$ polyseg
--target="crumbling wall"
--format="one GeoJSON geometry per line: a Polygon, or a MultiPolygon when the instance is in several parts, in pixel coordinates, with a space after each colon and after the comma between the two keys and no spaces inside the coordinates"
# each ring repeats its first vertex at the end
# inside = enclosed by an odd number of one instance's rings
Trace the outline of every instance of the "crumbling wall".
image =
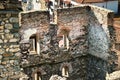
{"type": "Polygon", "coordinates": [[[79,7],[61,9],[57,9],[57,24],[48,24],[49,20],[49,16],[47,11],[39,12],[38,11],[34,12],[22,13],[21,16],[21,27],[20,31],[21,37],[21,42],[30,44],[29,43],[29,39],[32,34],[39,33],[40,41],[40,55],[29,55],[30,53],[28,50],[28,57],[25,59],[29,62],[20,65],[24,69],[24,72],[33,80],[32,73],[33,75],[35,70],[36,72],[36,68],[41,70],[41,69],[46,73],[41,75],[42,79],[48,79],[53,75],[57,75],[62,76],[62,74],[60,66],[64,65],[64,64],[68,66],[69,67],[71,66],[69,74],[68,80],[78,80],[82,79],[87,80],[94,80],[92,79],[99,80],[97,79],[105,80],[105,78],[107,70],[107,63],[109,55],[110,48],[110,40],[111,42],[108,26],[109,20],[110,22],[112,18],[109,19],[108,16],[111,12],[111,11],[92,6],[83,6],[79,7]],[[61,42],[63,39],[62,35],[66,35],[68,39],[67,48],[62,47],[58,46],[62,44],[61,42]],[[90,68],[94,67],[93,68],[93,69],[90,68]]]}
{"type": "Polygon", "coordinates": [[[88,80],[105,80],[105,78],[107,70],[107,63],[110,51],[110,44],[111,38],[108,26],[112,18],[111,17],[109,18],[111,11],[110,11],[96,7],[90,6],[81,6],[79,7],[67,8],[63,9],[59,9],[55,12],[57,12],[57,24],[49,24],[49,12],[47,11],[38,11],[26,12],[22,12],[19,17],[20,19],[20,26],[17,24],[19,23],[18,18],[18,12],[9,11],[7,12],[0,12],[1,17],[0,18],[0,54],[0,69],[1,73],[0,77],[3,77],[0,79],[7,79],[9,76],[9,79],[17,79],[23,77],[27,78],[32,79],[35,77],[35,73],[39,72],[41,74],[41,78],[44,80],[49,80],[52,75],[56,75],[64,77],[62,74],[62,68],[64,67],[68,67],[69,77],[66,79],[71,80],[81,80],[79,79],[88,80]],[[38,44],[40,44],[40,50],[39,54],[31,54],[30,47],[31,47],[30,42],[30,37],[35,34],[37,34],[38,38],[39,39],[38,44]],[[67,40],[66,46],[64,47],[60,47],[61,43],[63,45],[62,40],[63,42],[63,35],[67,37],[66,42],[67,40]],[[23,76],[21,72],[25,73],[24,74],[23,76]],[[21,57],[19,59],[19,57],[21,53],[21,57]],[[19,65],[19,61],[20,59],[20,63],[19,65]]]}

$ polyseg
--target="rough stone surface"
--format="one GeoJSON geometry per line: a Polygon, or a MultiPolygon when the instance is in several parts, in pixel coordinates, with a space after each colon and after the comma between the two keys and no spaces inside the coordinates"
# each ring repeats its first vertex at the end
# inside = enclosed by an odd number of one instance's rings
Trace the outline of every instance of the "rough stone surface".
{"type": "MultiPolygon", "coordinates": [[[[13,25],[15,24],[19,24],[18,19],[18,13],[20,12],[14,11],[0,11],[0,17],[1,15],[0,20],[0,80],[8,80],[8,77],[14,75],[15,71],[16,72],[18,73],[20,70],[19,64],[18,63],[18,59],[15,54],[15,53],[19,52],[19,44],[16,42],[18,41],[20,37],[14,37],[17,35],[13,32],[15,31],[10,31],[15,29],[14,28],[16,29],[15,27],[19,27],[17,26],[19,25],[13,25]],[[14,16],[11,14],[15,14],[14,16]],[[14,18],[15,16],[15,20],[14,18]],[[16,61],[17,59],[17,63],[16,61]],[[15,66],[17,67],[14,67],[15,66]]],[[[17,28],[17,30],[18,29],[20,28],[17,28]]],[[[18,35],[19,33],[16,34],[18,35]]]]}
{"type": "Polygon", "coordinates": [[[49,80],[52,75],[55,75],[62,76],[62,68],[66,66],[68,67],[69,75],[68,80],[105,80],[106,78],[106,73],[108,70],[108,66],[109,62],[108,58],[110,57],[110,53],[109,51],[111,50],[110,43],[111,39],[110,38],[110,32],[109,32],[107,20],[109,19],[107,15],[111,15],[112,13],[113,12],[109,11],[96,7],[90,6],[83,6],[79,7],[61,9],[57,9],[56,11],[57,15],[57,23],[55,24],[50,24],[49,26],[49,16],[47,11],[40,11],[42,12],[37,11],[35,12],[21,13],[21,26],[20,33],[22,38],[21,39],[21,43],[20,47],[22,56],[21,57],[21,67],[23,68],[23,72],[27,74],[30,79],[34,79],[34,76],[33,76],[36,72],[40,72],[41,74],[41,78],[44,80],[49,80]],[[35,34],[39,34],[40,44],[40,54],[38,55],[32,55],[32,52],[29,51],[30,46],[29,41],[30,37],[35,34]],[[63,38],[62,35],[66,35],[67,38],[68,36],[69,44],[67,43],[68,48],[67,49],[63,47],[63,48],[59,47],[63,38]],[[98,15],[97,14],[96,16],[97,12],[101,12],[98,15]],[[38,18],[38,15],[42,15],[40,16],[38,18]],[[100,16],[103,15],[105,16],[100,16]],[[100,19],[98,18],[101,17],[100,19]]]}
{"type": "MultiPolygon", "coordinates": [[[[34,80],[34,75],[35,73],[39,73],[42,80],[49,80],[53,79],[54,75],[58,75],[57,78],[68,80],[105,80],[106,74],[109,70],[107,69],[111,69],[111,73],[113,71],[113,67],[109,66],[108,68],[109,61],[108,57],[109,57],[111,49],[110,45],[111,37],[110,32],[108,28],[110,23],[109,21],[113,21],[111,17],[108,17],[113,14],[111,11],[92,6],[84,6],[69,8],[61,9],[57,9],[56,11],[57,19],[57,23],[52,24],[51,25],[49,20],[50,16],[48,11],[36,11],[24,12],[20,13],[20,15],[18,18],[18,11],[11,11],[11,9],[16,10],[12,4],[12,0],[8,0],[11,2],[6,5],[5,9],[9,11],[0,11],[0,80],[15,80],[21,78],[26,78],[26,80],[34,80]],[[37,45],[38,43],[40,46],[40,52],[41,53],[37,54],[29,50],[31,46],[29,42],[30,42],[30,38],[36,34],[38,41],[37,45]],[[62,74],[62,69],[67,67],[67,68],[69,76],[70,77],[64,78],[62,74]],[[66,42],[66,47],[65,44],[65,37],[67,37],[66,42]],[[60,47],[59,45],[64,45],[64,47],[60,47]],[[20,19],[20,22],[17,20],[20,19]],[[63,34],[64,36],[64,41],[63,38],[63,34]],[[61,42],[63,41],[64,43],[61,42]]],[[[115,60],[111,60],[111,65],[113,65],[114,61],[115,60]]]]}
{"type": "Polygon", "coordinates": [[[19,21],[20,20],[16,17],[11,17],[9,21],[12,23],[18,23],[19,21]]]}
{"type": "Polygon", "coordinates": [[[8,29],[12,29],[13,28],[12,24],[5,24],[5,28],[8,29]]]}

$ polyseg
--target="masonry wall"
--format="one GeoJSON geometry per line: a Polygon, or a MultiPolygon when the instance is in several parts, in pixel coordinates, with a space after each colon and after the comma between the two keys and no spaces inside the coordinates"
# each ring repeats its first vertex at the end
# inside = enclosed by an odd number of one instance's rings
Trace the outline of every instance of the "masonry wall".
{"type": "Polygon", "coordinates": [[[60,76],[64,78],[64,76],[62,76],[62,68],[66,66],[68,67],[69,75],[68,80],[105,80],[106,73],[108,70],[107,71],[108,58],[111,50],[110,43],[112,40],[110,32],[111,32],[108,28],[112,20],[112,12],[107,10],[92,6],[81,6],[79,7],[67,8],[63,9],[59,9],[55,12],[57,12],[57,24],[49,24],[49,12],[47,11],[40,11],[24,12],[20,13],[19,17],[20,21],[20,25],[19,26],[18,13],[20,12],[12,11],[1,11],[0,14],[0,66],[1,75],[0,73],[1,80],[6,79],[4,80],[12,79],[12,80],[21,78],[23,77],[27,79],[28,78],[32,80],[33,80],[35,73],[39,72],[41,74],[41,78],[44,80],[49,80],[52,75],[56,75],[60,76]],[[29,49],[31,45],[30,44],[30,37],[34,35],[35,33],[36,35],[37,33],[40,46],[40,50],[39,54],[31,54],[30,50],[29,49]],[[65,34],[69,41],[68,49],[60,47],[60,41],[63,40],[63,34],[64,36],[65,34]]]}
{"type": "Polygon", "coordinates": [[[40,45],[41,51],[40,49],[40,54],[33,55],[29,55],[31,52],[28,51],[27,56],[29,57],[25,59],[29,62],[22,64],[21,62],[21,66],[26,74],[32,79],[33,79],[32,75],[37,71],[38,71],[45,74],[41,74],[42,79],[48,80],[52,75],[56,75],[62,76],[61,73],[61,67],[65,67],[62,65],[68,66],[69,70],[69,75],[68,80],[81,80],[79,79],[88,80],[94,80],[92,79],[99,80],[105,80],[106,72],[108,71],[107,69],[109,53],[111,47],[110,46],[111,36],[109,32],[108,25],[112,19],[109,15],[111,13],[112,15],[112,12],[104,9],[92,6],[82,6],[80,7],[69,8],[61,9],[57,9],[57,24],[49,24],[49,17],[48,12],[44,11],[41,12],[37,11],[35,12],[21,13],[21,27],[20,31],[21,37],[21,41],[22,45],[24,45],[29,44],[29,40],[31,35],[38,33],[40,38],[40,45]],[[69,42],[69,48],[68,50],[62,49],[59,45],[63,35],[67,35],[69,42]],[[94,67],[93,68],[93,69],[90,68],[94,67]],[[82,70],[82,75],[81,73],[82,70]]]}
{"type": "Polygon", "coordinates": [[[0,77],[1,77],[0,79],[3,80],[7,80],[8,77],[14,75],[19,74],[20,68],[21,67],[17,65],[19,65],[19,56],[20,52],[19,54],[20,49],[19,48],[19,44],[20,36],[18,32],[20,28],[19,25],[18,11],[0,11],[0,77]]]}

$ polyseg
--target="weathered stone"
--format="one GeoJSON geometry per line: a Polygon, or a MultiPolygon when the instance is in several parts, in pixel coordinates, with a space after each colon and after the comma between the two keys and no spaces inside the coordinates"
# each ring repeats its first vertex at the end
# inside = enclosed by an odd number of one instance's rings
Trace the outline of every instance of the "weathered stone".
{"type": "Polygon", "coordinates": [[[17,48],[13,48],[15,49],[9,49],[9,52],[17,52],[21,49],[17,48]]]}
{"type": "Polygon", "coordinates": [[[5,38],[8,39],[12,39],[13,38],[13,34],[5,34],[5,38]]]}
{"type": "Polygon", "coordinates": [[[9,29],[5,29],[4,31],[5,33],[9,33],[11,31],[9,29]]]}
{"type": "Polygon", "coordinates": [[[4,52],[3,57],[10,57],[14,55],[11,53],[5,53],[4,52]]]}
{"type": "Polygon", "coordinates": [[[4,28],[4,26],[0,26],[0,30],[3,30],[4,28]]]}
{"type": "Polygon", "coordinates": [[[1,37],[4,41],[4,35],[2,33],[1,37]]]}
{"type": "Polygon", "coordinates": [[[1,25],[4,25],[6,23],[3,21],[2,20],[1,25]]]}
{"type": "Polygon", "coordinates": [[[7,43],[9,41],[6,39],[4,39],[4,43],[7,43]]]}
{"type": "Polygon", "coordinates": [[[6,14],[4,13],[0,15],[1,18],[6,18],[6,14]]]}
{"type": "Polygon", "coordinates": [[[4,49],[0,49],[0,54],[2,54],[6,51],[4,49]]]}
{"type": "MultiPolygon", "coordinates": [[[[17,20],[18,13],[14,13],[13,11],[9,13],[9,11],[4,13],[4,20],[8,27],[7,28],[5,23],[5,31],[1,31],[6,33],[0,34],[0,39],[4,41],[5,45],[1,44],[1,48],[5,51],[4,52],[2,56],[2,63],[1,63],[4,67],[4,69],[0,75],[0,77],[4,77],[9,76],[8,79],[9,80],[10,76],[15,74],[18,75],[21,67],[25,70],[22,71],[26,73],[30,78],[36,71],[40,72],[43,80],[49,80],[52,74],[60,75],[61,77],[62,69],[62,68],[67,67],[69,68],[67,68],[69,75],[68,80],[104,80],[105,75],[106,71],[106,64],[102,57],[97,57],[94,55],[95,57],[88,55],[89,51],[88,50],[88,45],[92,46],[89,47],[95,47],[95,45],[91,45],[92,44],[89,40],[88,35],[91,36],[95,36],[92,38],[96,39],[95,44],[97,44],[97,39],[99,42],[99,40],[102,35],[97,36],[93,34],[89,34],[92,33],[92,27],[95,32],[95,33],[99,32],[106,33],[106,31],[105,30],[101,31],[98,27],[100,22],[100,25],[102,20],[102,19],[106,19],[108,13],[110,12],[105,10],[105,17],[94,15],[96,9],[92,9],[92,8],[88,6],[84,6],[80,7],[62,9],[58,9],[57,12],[57,20],[58,24],[56,25],[49,26],[49,12],[47,11],[36,11],[24,13],[21,14],[21,27],[19,30],[18,19],[17,20]],[[40,50],[41,52],[43,49],[43,53],[40,53],[40,55],[34,54],[36,55],[29,55],[29,51],[31,53],[28,48],[29,48],[27,44],[26,46],[21,48],[21,52],[19,49],[19,45],[17,45],[19,41],[20,37],[22,41],[26,40],[30,41],[29,40],[31,36],[36,34],[40,34],[40,35],[36,37],[41,39],[35,42],[38,44],[40,40],[40,50]],[[64,49],[60,49],[58,46],[58,42],[64,38],[59,37],[59,33],[63,35],[65,35],[62,33],[58,31],[63,27],[67,27],[69,31],[65,34],[69,39],[66,44],[69,46],[69,50],[64,49]],[[21,64],[24,62],[18,62],[20,61],[20,57],[22,57],[23,61],[28,63],[21,64]],[[95,17],[101,17],[100,20],[97,20],[95,17]],[[22,51],[26,48],[27,47],[26,51],[22,51]],[[90,26],[94,26],[97,28],[95,28],[90,26]],[[20,34],[19,36],[19,31],[20,29],[20,34]],[[13,33],[11,34],[6,34],[8,33],[13,33]],[[5,38],[2,38],[2,34],[3,36],[5,38]],[[44,55],[48,57],[46,57],[42,56],[44,55]],[[9,16],[9,20],[8,22],[8,18],[9,16]],[[99,22],[94,22],[97,21],[99,22]],[[11,24],[8,23],[10,22],[11,24]],[[92,25],[95,24],[97,25],[92,25]]],[[[98,48],[101,48],[99,44],[98,43],[97,49],[99,52],[98,48]]],[[[101,11],[99,14],[103,14],[102,12],[99,8],[97,9],[101,11]]],[[[102,51],[106,51],[106,47],[105,50],[101,49],[99,50],[102,51]]],[[[108,47],[108,44],[104,44],[101,46],[107,45],[108,47]]],[[[34,46],[36,47],[35,48],[39,49],[39,47],[34,46]]],[[[3,21],[3,17],[0,22],[3,21]]],[[[103,25],[101,29],[104,29],[103,25]]],[[[93,53],[97,54],[99,53],[95,52],[93,53]]],[[[93,40],[93,44],[94,44],[94,40],[93,40]]],[[[13,0],[8,0],[11,1],[13,0]]]]}
{"type": "Polygon", "coordinates": [[[16,39],[10,39],[9,42],[18,42],[20,40],[16,39]]]}
{"type": "Polygon", "coordinates": [[[6,48],[6,52],[9,52],[9,48],[6,48]]]}
{"type": "Polygon", "coordinates": [[[19,31],[19,29],[11,29],[10,32],[13,33],[18,33],[19,31]]]}
{"type": "Polygon", "coordinates": [[[19,24],[18,23],[14,23],[13,26],[14,29],[19,29],[19,24]]]}
{"type": "Polygon", "coordinates": [[[22,56],[21,53],[17,52],[15,55],[15,56],[20,57],[22,56]]]}
{"type": "Polygon", "coordinates": [[[0,45],[0,50],[2,47],[2,45],[0,45]]]}
{"type": "Polygon", "coordinates": [[[13,27],[13,25],[11,24],[5,24],[5,28],[8,29],[12,29],[13,27]]]}
{"type": "Polygon", "coordinates": [[[2,61],[1,63],[2,65],[6,65],[8,63],[6,61],[2,61]]]}
{"type": "Polygon", "coordinates": [[[4,31],[5,30],[0,30],[0,33],[3,33],[4,31]]]}
{"type": "Polygon", "coordinates": [[[5,67],[2,65],[0,65],[0,69],[3,68],[5,67]]]}
{"type": "Polygon", "coordinates": [[[4,48],[9,48],[9,45],[11,44],[7,44],[2,47],[4,48]]]}
{"type": "Polygon", "coordinates": [[[14,65],[12,64],[14,64],[14,60],[10,60],[10,64],[14,65]]]}
{"type": "Polygon", "coordinates": [[[3,21],[5,21],[9,19],[5,17],[4,19],[3,17],[3,21]]]}
{"type": "Polygon", "coordinates": [[[19,19],[15,17],[12,17],[8,20],[12,23],[18,23],[19,21],[19,19]]]}
{"type": "Polygon", "coordinates": [[[0,39],[0,43],[3,43],[3,41],[4,40],[0,39]]]}
{"type": "Polygon", "coordinates": [[[7,23],[9,23],[9,20],[4,21],[7,23]]]}
{"type": "Polygon", "coordinates": [[[7,13],[6,16],[6,17],[10,18],[8,17],[11,17],[11,13],[7,13]]]}
{"type": "Polygon", "coordinates": [[[2,55],[0,55],[0,61],[2,59],[2,55]]]}
{"type": "Polygon", "coordinates": [[[10,45],[10,48],[19,48],[19,45],[10,45]]]}
{"type": "Polygon", "coordinates": [[[0,9],[5,9],[4,5],[0,3],[0,9]]]}
{"type": "Polygon", "coordinates": [[[14,33],[14,37],[16,38],[20,38],[20,34],[18,33],[14,33]]]}

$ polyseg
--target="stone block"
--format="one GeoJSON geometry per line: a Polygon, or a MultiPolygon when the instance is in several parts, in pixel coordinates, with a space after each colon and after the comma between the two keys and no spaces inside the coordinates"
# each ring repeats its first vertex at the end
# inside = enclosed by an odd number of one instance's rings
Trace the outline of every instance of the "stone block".
{"type": "Polygon", "coordinates": [[[13,38],[13,34],[5,34],[5,38],[8,39],[12,39],[13,38]]]}
{"type": "Polygon", "coordinates": [[[10,48],[19,48],[19,45],[11,45],[10,48]]]}
{"type": "Polygon", "coordinates": [[[10,32],[13,33],[18,33],[19,31],[19,29],[11,29],[10,32]]]}
{"type": "Polygon", "coordinates": [[[8,50],[10,51],[8,52],[17,52],[21,49],[17,48],[13,48],[8,50]]]}
{"type": "Polygon", "coordinates": [[[4,5],[0,3],[0,9],[5,9],[4,5]]]}
{"type": "Polygon", "coordinates": [[[2,65],[0,65],[0,69],[4,68],[4,66],[2,65]]]}
{"type": "Polygon", "coordinates": [[[3,48],[9,48],[9,44],[4,44],[3,48]]]}
{"type": "Polygon", "coordinates": [[[0,39],[0,43],[3,43],[3,41],[4,40],[0,39]]]}
{"type": "Polygon", "coordinates": [[[9,23],[9,20],[5,20],[6,23],[9,23]]]}
{"type": "Polygon", "coordinates": [[[3,33],[4,31],[5,30],[0,30],[0,33],[3,33]]]}
{"type": "Polygon", "coordinates": [[[14,37],[16,38],[20,38],[20,34],[18,33],[14,33],[14,37]]]}
{"type": "Polygon", "coordinates": [[[19,21],[19,19],[15,17],[12,17],[8,20],[12,23],[18,23],[19,21]]]}
{"type": "Polygon", "coordinates": [[[5,17],[4,19],[3,17],[3,21],[5,21],[9,19],[5,17]]]}
{"type": "Polygon", "coordinates": [[[3,30],[4,28],[4,26],[0,26],[0,30],[3,30]]]}
{"type": "Polygon", "coordinates": [[[5,33],[9,33],[11,31],[7,29],[4,30],[5,33]]]}
{"type": "Polygon", "coordinates": [[[2,48],[2,45],[0,45],[0,48],[2,48]]]}
{"type": "Polygon", "coordinates": [[[6,23],[3,21],[2,20],[1,25],[4,25],[6,23]]]}
{"type": "Polygon", "coordinates": [[[11,13],[7,13],[6,16],[6,17],[10,18],[8,17],[11,17],[11,13]]]}
{"type": "Polygon", "coordinates": [[[14,23],[13,26],[14,29],[19,29],[19,24],[18,23],[14,23]]]}
{"type": "Polygon", "coordinates": [[[1,38],[4,39],[4,35],[2,34],[1,33],[1,38]]]}
{"type": "Polygon", "coordinates": [[[4,49],[0,49],[0,54],[2,54],[6,51],[4,49]]]}
{"type": "Polygon", "coordinates": [[[9,50],[9,48],[6,48],[6,52],[10,51],[9,50]]]}
{"type": "Polygon", "coordinates": [[[9,41],[6,39],[4,39],[4,43],[7,43],[9,41]]]}
{"type": "Polygon", "coordinates": [[[14,64],[14,60],[10,60],[10,64],[14,64]]]}
{"type": "Polygon", "coordinates": [[[7,61],[5,61],[1,62],[2,65],[6,65],[7,63],[7,61]]]}
{"type": "Polygon", "coordinates": [[[3,57],[10,57],[14,55],[11,53],[5,53],[4,52],[3,57]]]}
{"type": "Polygon", "coordinates": [[[13,25],[11,24],[5,24],[5,28],[8,29],[12,29],[13,27],[13,25]]]}
{"type": "Polygon", "coordinates": [[[2,55],[0,55],[0,61],[2,59],[2,55]]]}
{"type": "Polygon", "coordinates": [[[12,39],[10,39],[9,42],[18,42],[19,40],[14,38],[12,39]]]}

